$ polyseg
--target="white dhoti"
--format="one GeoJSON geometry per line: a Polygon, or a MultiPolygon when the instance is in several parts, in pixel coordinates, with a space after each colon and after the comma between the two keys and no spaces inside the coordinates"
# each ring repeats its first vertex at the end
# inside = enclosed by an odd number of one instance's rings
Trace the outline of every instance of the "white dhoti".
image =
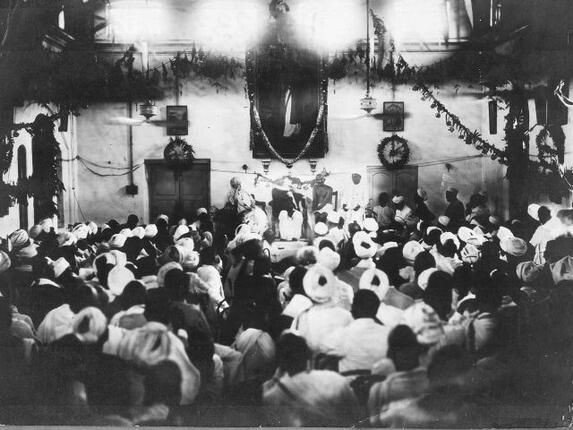
{"type": "Polygon", "coordinates": [[[362,208],[356,209],[358,210],[351,209],[345,212],[345,225],[346,227],[353,222],[355,222],[361,227],[362,227],[364,219],[364,209],[362,208]]]}
{"type": "Polygon", "coordinates": [[[288,212],[283,210],[279,214],[279,234],[281,239],[286,240],[296,240],[300,239],[302,231],[303,216],[301,212],[297,211],[293,212],[292,216],[289,217],[288,212]]]}
{"type": "Polygon", "coordinates": [[[245,217],[244,222],[245,223],[250,225],[253,232],[262,235],[269,226],[268,218],[267,213],[260,208],[256,207],[248,213],[245,217]]]}

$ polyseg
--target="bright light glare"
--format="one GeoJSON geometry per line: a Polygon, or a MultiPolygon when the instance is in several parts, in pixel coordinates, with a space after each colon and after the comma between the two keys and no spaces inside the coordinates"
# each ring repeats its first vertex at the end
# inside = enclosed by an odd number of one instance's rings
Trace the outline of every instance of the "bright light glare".
{"type": "Polygon", "coordinates": [[[241,0],[208,0],[199,3],[191,18],[190,24],[194,27],[194,37],[204,49],[210,50],[229,55],[244,55],[245,49],[259,38],[265,25],[268,21],[268,9],[266,4],[255,1],[241,0]]]}
{"type": "Polygon", "coordinates": [[[116,42],[125,42],[148,41],[154,39],[165,39],[165,35],[168,34],[168,26],[169,22],[165,7],[162,7],[160,2],[150,0],[143,2],[140,0],[120,0],[112,2],[109,14],[110,23],[112,31],[112,36],[116,42]]]}
{"type": "Polygon", "coordinates": [[[355,46],[358,40],[366,38],[366,8],[364,2],[353,0],[330,0],[326,2],[322,0],[308,0],[291,5],[291,13],[296,24],[297,32],[302,40],[306,40],[317,49],[324,52],[331,52],[355,46]]]}
{"type": "Polygon", "coordinates": [[[388,12],[386,23],[396,42],[399,44],[406,42],[442,42],[448,26],[445,2],[444,0],[401,0],[393,2],[388,12]]]}

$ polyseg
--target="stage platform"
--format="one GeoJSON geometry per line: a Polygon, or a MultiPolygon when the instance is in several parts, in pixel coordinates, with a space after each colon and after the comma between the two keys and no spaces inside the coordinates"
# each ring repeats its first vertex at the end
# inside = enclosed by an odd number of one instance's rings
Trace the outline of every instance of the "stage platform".
{"type": "Polygon", "coordinates": [[[298,249],[305,246],[309,245],[309,241],[303,239],[299,240],[288,241],[278,240],[273,243],[271,247],[271,263],[277,263],[281,261],[286,258],[291,257],[295,255],[298,249]]]}

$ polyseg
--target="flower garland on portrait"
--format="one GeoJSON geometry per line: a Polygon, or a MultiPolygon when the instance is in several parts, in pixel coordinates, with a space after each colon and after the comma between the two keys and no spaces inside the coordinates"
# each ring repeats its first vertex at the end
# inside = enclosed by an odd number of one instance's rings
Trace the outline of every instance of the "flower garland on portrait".
{"type": "Polygon", "coordinates": [[[252,124],[252,136],[259,136],[265,148],[271,155],[289,168],[299,161],[308,153],[325,124],[327,107],[328,86],[327,67],[323,58],[321,59],[320,70],[321,77],[319,91],[319,107],[314,126],[300,152],[294,158],[288,158],[284,157],[278,152],[265,131],[256,105],[255,82],[255,64],[253,60],[254,52],[248,50],[246,58],[246,92],[249,99],[252,124]]]}

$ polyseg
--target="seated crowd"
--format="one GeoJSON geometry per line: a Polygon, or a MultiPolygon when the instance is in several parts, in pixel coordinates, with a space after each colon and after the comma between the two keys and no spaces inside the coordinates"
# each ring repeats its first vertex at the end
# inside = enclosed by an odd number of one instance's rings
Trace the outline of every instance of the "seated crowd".
{"type": "Polygon", "coordinates": [[[271,261],[272,231],[256,232],[245,224],[232,239],[218,233],[221,220],[201,209],[193,223],[161,216],[153,223],[140,226],[138,217],[131,214],[123,225],[113,219],[100,227],[91,221],[58,231],[48,218],[30,229],[11,232],[0,256],[0,400],[0,423],[10,422],[24,405],[46,416],[63,407],[73,411],[72,418],[51,417],[52,422],[102,425],[195,424],[181,418],[202,405],[220,405],[219,414],[233,414],[225,405],[259,411],[250,425],[311,426],[325,425],[455,427],[470,426],[479,420],[475,399],[485,394],[496,396],[509,386],[513,364],[547,346],[554,338],[563,341],[569,322],[570,287],[573,281],[573,239],[569,234],[572,210],[562,210],[554,218],[545,206],[531,205],[523,218],[506,222],[490,214],[482,201],[467,210],[448,207],[447,215],[435,217],[425,205],[425,192],[419,190],[416,210],[405,210],[402,197],[384,195],[363,221],[348,224],[334,211],[315,224],[313,242],[282,261],[271,261]]]}

